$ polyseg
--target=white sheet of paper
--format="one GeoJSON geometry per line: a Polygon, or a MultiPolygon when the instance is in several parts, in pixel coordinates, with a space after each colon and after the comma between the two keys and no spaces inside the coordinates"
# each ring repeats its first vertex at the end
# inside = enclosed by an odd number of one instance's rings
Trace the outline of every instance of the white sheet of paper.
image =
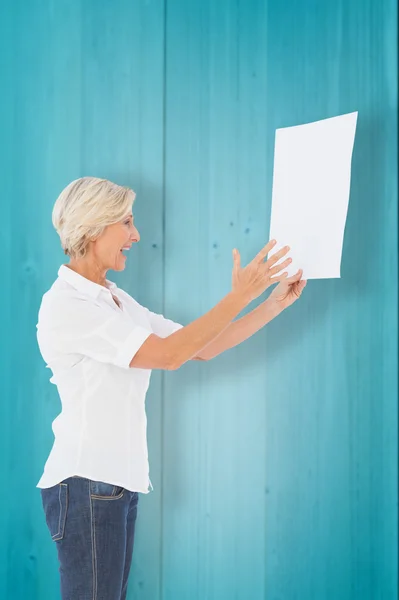
{"type": "Polygon", "coordinates": [[[294,261],[287,270],[290,276],[303,268],[303,279],[339,278],[340,274],[343,240],[349,199],[352,156],[358,113],[354,112],[312,123],[276,130],[270,234],[269,239],[277,239],[277,244],[270,256],[287,244],[291,249],[289,255],[294,261]]]}

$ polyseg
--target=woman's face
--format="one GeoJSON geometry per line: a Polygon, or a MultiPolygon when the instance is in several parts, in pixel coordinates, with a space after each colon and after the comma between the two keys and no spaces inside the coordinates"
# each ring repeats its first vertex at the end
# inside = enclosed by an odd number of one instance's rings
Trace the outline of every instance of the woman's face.
{"type": "Polygon", "coordinates": [[[106,270],[111,269],[116,271],[120,271],[124,270],[126,261],[126,255],[133,243],[140,241],[140,234],[135,226],[132,213],[131,213],[120,222],[107,226],[101,236],[94,241],[90,242],[89,252],[95,261],[102,269],[106,270]]]}

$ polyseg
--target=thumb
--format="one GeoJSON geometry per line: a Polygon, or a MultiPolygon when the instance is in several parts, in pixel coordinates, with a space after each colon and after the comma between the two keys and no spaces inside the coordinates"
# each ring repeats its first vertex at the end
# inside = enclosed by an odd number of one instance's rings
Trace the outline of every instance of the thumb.
{"type": "Polygon", "coordinates": [[[305,288],[307,284],[307,280],[301,280],[299,283],[299,284],[301,291],[305,288]]]}
{"type": "Polygon", "coordinates": [[[303,274],[303,270],[301,269],[299,270],[298,270],[296,274],[287,279],[287,282],[291,284],[294,283],[298,282],[300,281],[303,274]]]}

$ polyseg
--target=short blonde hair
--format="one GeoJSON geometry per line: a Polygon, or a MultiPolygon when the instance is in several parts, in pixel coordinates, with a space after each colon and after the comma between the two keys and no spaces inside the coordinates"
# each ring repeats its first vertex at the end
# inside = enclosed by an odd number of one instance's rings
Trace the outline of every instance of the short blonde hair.
{"type": "Polygon", "coordinates": [[[91,177],[84,177],[73,181],[62,191],[55,203],[52,214],[52,221],[55,228],[60,237],[62,247],[66,255],[76,258],[85,257],[89,241],[100,236],[106,227],[123,219],[130,211],[135,198],[135,192],[130,188],[118,185],[108,180],[91,177]]]}

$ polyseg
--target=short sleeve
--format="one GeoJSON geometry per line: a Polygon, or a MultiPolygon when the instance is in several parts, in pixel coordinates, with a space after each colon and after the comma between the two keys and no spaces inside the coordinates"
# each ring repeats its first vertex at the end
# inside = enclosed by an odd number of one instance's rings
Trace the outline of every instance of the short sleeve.
{"type": "Polygon", "coordinates": [[[66,296],[65,298],[48,301],[43,301],[39,313],[39,319],[37,327],[37,335],[40,350],[45,361],[51,364],[51,359],[63,354],[76,353],[104,363],[109,363],[122,368],[129,368],[130,362],[141,346],[152,333],[149,328],[133,322],[131,318],[122,311],[113,311],[84,298],[66,296]]]}
{"type": "Polygon", "coordinates": [[[148,311],[148,316],[153,332],[160,337],[164,338],[181,329],[183,325],[166,318],[163,315],[148,311]]]}

